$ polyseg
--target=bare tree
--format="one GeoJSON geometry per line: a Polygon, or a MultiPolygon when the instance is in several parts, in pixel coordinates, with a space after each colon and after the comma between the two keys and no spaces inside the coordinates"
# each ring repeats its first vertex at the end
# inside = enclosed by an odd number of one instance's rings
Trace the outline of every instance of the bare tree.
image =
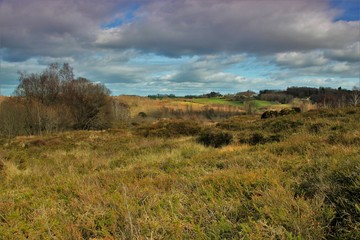
{"type": "Polygon", "coordinates": [[[10,138],[14,136],[24,134],[25,132],[25,128],[24,130],[26,116],[25,115],[25,109],[24,105],[21,101],[21,100],[15,97],[11,97],[6,99],[0,104],[0,131],[2,135],[5,135],[10,138]]]}
{"type": "Polygon", "coordinates": [[[109,95],[110,91],[103,85],[94,83],[84,78],[74,79],[73,69],[67,64],[60,65],[56,63],[48,66],[44,71],[39,74],[34,73],[28,74],[24,72],[20,72],[20,82],[15,92],[18,98],[23,100],[22,105],[24,107],[25,119],[24,128],[28,134],[41,134],[44,132],[50,132],[68,128],[83,129],[99,129],[111,127],[112,117],[112,106],[109,95]]]}
{"type": "Polygon", "coordinates": [[[350,104],[354,106],[357,106],[360,102],[360,91],[356,90],[353,90],[350,95],[350,104]]]}

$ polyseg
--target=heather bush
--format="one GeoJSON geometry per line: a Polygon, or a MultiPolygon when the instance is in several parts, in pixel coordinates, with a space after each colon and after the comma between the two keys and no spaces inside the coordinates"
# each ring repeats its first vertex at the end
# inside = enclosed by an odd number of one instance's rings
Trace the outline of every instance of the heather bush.
{"type": "Polygon", "coordinates": [[[198,142],[206,146],[209,146],[217,148],[228,145],[230,144],[233,138],[232,134],[231,133],[220,130],[212,129],[207,129],[203,131],[202,131],[197,139],[198,142]]]}

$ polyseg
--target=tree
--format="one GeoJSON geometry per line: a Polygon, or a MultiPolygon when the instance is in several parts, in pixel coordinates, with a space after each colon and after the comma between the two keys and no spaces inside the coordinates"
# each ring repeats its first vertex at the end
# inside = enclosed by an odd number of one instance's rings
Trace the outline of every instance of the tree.
{"type": "Polygon", "coordinates": [[[76,80],[65,81],[63,85],[63,98],[67,106],[69,106],[71,112],[75,120],[74,129],[100,129],[107,128],[111,126],[111,102],[109,96],[110,92],[104,85],[96,84],[84,78],[79,78],[76,80]]]}
{"type": "Polygon", "coordinates": [[[350,104],[354,106],[357,106],[360,102],[360,91],[354,90],[353,90],[350,95],[350,104]]]}
{"type": "Polygon", "coordinates": [[[64,81],[68,81],[73,79],[74,75],[73,70],[69,65],[65,63],[60,67],[60,65],[56,63],[49,65],[42,73],[38,74],[28,74],[25,72],[20,72],[19,84],[15,92],[17,96],[21,96],[33,101],[38,101],[46,105],[50,105],[57,102],[58,98],[61,94],[61,85],[64,81]]]}
{"type": "Polygon", "coordinates": [[[56,63],[48,66],[44,71],[39,74],[36,73],[28,74],[24,72],[20,72],[19,84],[14,94],[23,101],[20,103],[23,105],[26,119],[24,128],[30,134],[42,134],[42,132],[49,132],[72,128],[75,129],[101,129],[111,127],[112,105],[109,97],[110,91],[103,85],[94,83],[84,78],[80,78],[74,79],[73,69],[67,64],[60,65],[56,63]]]}
{"type": "Polygon", "coordinates": [[[26,133],[25,128],[26,118],[24,104],[21,103],[21,99],[14,97],[10,97],[2,101],[0,105],[0,130],[1,134],[5,135],[10,138],[14,136],[24,134],[26,133]]]}

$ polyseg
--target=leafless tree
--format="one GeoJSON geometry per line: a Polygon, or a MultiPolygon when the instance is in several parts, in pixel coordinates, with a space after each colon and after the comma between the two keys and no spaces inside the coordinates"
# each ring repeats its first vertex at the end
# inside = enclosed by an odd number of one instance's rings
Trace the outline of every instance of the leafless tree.
{"type": "Polygon", "coordinates": [[[356,90],[353,90],[350,95],[350,104],[354,106],[357,106],[360,102],[360,91],[356,90]]]}

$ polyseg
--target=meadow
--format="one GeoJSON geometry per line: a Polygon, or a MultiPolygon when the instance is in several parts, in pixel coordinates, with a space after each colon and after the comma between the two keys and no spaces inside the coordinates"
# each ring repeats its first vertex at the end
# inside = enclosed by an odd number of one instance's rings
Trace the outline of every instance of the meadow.
{"type": "MultiPolygon", "coordinates": [[[[208,118],[190,114],[205,107],[198,102],[189,103],[131,97],[124,97],[130,107],[131,117],[128,122],[116,128],[99,131],[71,131],[35,136],[22,136],[0,139],[0,239],[360,239],[360,108],[322,109],[261,120],[259,114],[247,114],[239,108],[237,114],[224,118],[208,118]],[[188,114],[181,115],[171,114],[171,109],[188,109],[188,114]],[[220,145],[212,145],[211,139],[219,137],[220,145]],[[201,136],[210,137],[208,146],[201,140],[201,136]],[[229,136],[230,142],[221,142],[224,136],[229,136]],[[138,116],[139,111],[147,115],[138,116]]],[[[224,105],[224,109],[236,110],[224,105]]]]}

